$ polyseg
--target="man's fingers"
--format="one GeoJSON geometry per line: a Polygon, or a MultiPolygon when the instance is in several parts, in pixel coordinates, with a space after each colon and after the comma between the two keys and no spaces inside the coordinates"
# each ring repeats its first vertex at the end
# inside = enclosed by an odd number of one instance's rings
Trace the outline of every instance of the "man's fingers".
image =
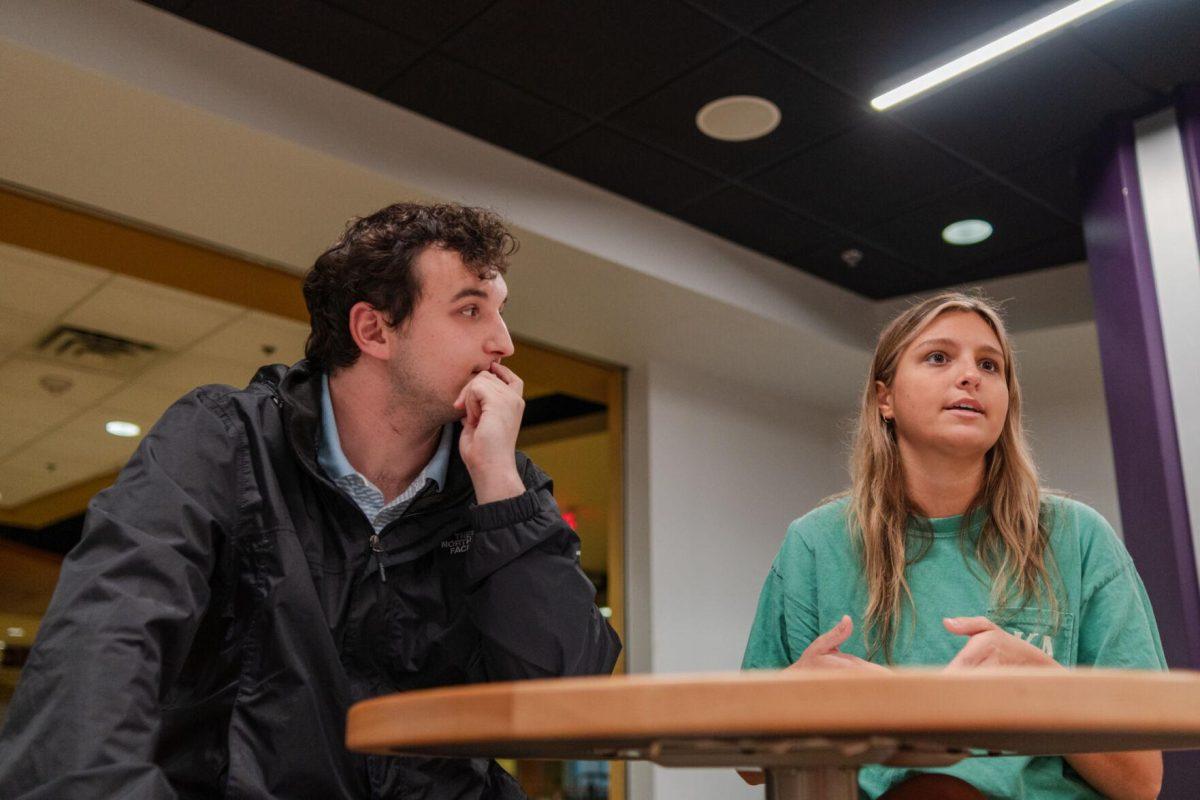
{"type": "Polygon", "coordinates": [[[478,390],[466,391],[464,398],[464,408],[466,412],[466,424],[471,427],[475,427],[478,423],[482,415],[483,410],[482,397],[478,390]]]}
{"type": "Polygon", "coordinates": [[[998,630],[998,626],[992,621],[986,617],[980,616],[960,617],[944,618],[943,623],[947,630],[954,634],[969,636],[992,630],[998,630]]]}
{"type": "Polygon", "coordinates": [[[471,384],[468,382],[460,391],[456,399],[453,403],[453,407],[457,410],[461,411],[465,411],[465,398],[471,384]]]}
{"type": "Polygon", "coordinates": [[[498,362],[493,362],[490,366],[490,371],[505,383],[513,388],[520,394],[523,390],[523,381],[514,371],[498,362]]]}

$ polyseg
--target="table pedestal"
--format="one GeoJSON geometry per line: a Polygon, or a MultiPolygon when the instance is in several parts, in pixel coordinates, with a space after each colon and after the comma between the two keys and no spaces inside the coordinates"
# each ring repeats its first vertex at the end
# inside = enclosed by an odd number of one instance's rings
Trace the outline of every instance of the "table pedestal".
{"type": "Polygon", "coordinates": [[[795,769],[777,768],[766,770],[766,800],[858,800],[857,767],[815,766],[795,769]]]}

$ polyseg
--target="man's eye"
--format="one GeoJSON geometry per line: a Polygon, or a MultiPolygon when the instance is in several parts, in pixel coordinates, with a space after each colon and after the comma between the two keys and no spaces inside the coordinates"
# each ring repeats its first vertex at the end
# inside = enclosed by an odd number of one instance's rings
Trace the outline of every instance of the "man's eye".
{"type": "Polygon", "coordinates": [[[460,313],[468,317],[477,317],[479,313],[479,310],[477,306],[469,306],[464,308],[460,313]]]}

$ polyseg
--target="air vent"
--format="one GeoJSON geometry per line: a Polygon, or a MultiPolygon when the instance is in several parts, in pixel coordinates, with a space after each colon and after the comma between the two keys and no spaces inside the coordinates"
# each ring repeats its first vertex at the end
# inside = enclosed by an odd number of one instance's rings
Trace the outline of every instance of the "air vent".
{"type": "Polygon", "coordinates": [[[59,326],[42,339],[34,350],[41,359],[61,364],[101,371],[116,375],[127,376],[137,373],[154,361],[159,349],[154,345],[121,338],[107,333],[68,326],[59,326]]]}

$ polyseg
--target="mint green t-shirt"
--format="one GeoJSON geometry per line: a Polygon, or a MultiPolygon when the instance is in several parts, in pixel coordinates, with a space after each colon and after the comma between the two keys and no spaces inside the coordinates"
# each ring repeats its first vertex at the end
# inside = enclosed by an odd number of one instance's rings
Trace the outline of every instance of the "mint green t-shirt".
{"type": "MultiPolygon", "coordinates": [[[[967,640],[944,629],[943,617],[984,615],[1043,650],[1063,665],[1163,670],[1166,665],[1151,605],[1126,548],[1102,516],[1084,504],[1056,496],[1043,500],[1049,517],[1051,553],[1057,567],[1059,608],[1055,619],[1039,607],[1021,606],[1018,599],[1005,609],[992,608],[988,575],[973,554],[973,544],[983,521],[978,511],[963,530],[962,516],[917,521],[910,533],[910,554],[926,542],[930,545],[922,558],[908,567],[907,576],[916,608],[905,606],[891,656],[893,666],[947,665],[967,640]]],[[[792,523],[765,582],[743,660],[743,669],[778,669],[794,663],[815,637],[833,627],[845,613],[852,617],[855,631],[840,650],[866,659],[867,651],[863,636],[867,591],[858,554],[848,532],[846,498],[823,505],[792,523]]],[[[990,798],[1101,798],[1061,757],[969,757],[953,767],[921,770],[868,766],[860,770],[860,790],[873,799],[916,771],[943,772],[965,779],[990,798]]],[[[881,652],[872,660],[885,663],[881,652]]]]}

